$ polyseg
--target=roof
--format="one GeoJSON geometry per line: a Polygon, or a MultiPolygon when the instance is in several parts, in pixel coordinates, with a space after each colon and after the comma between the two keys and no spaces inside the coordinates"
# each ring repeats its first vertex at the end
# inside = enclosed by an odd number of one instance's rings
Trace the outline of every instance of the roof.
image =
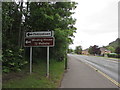
{"type": "Polygon", "coordinates": [[[100,47],[100,50],[103,51],[111,51],[103,47],[100,47]]]}

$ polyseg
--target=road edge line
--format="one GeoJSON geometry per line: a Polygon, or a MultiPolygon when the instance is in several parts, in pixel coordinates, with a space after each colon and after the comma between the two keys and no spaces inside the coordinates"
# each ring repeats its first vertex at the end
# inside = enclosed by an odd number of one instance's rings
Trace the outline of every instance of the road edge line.
{"type": "Polygon", "coordinates": [[[104,73],[91,65],[87,63],[84,64],[86,64],[92,68],[96,71],[98,72],[109,80],[117,86],[120,87],[120,83],[119,83],[104,73]]]}

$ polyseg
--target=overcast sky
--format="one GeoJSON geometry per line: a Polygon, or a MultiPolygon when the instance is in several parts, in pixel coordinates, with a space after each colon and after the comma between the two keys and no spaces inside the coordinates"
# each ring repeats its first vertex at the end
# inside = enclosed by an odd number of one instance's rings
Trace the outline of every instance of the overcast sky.
{"type": "Polygon", "coordinates": [[[76,18],[77,20],[75,25],[77,29],[77,33],[73,34],[75,35],[74,42],[74,44],[69,46],[74,49],[75,49],[76,46],[81,45],[83,49],[89,48],[89,46],[98,45],[99,47],[108,45],[111,42],[117,39],[118,37],[118,1],[120,1],[120,0],[76,0],[78,3],[77,7],[73,16],[73,18],[76,18]]]}

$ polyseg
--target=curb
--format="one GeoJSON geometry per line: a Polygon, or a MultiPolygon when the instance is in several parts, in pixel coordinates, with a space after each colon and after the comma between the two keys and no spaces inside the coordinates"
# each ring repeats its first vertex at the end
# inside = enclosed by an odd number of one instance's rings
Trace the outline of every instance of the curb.
{"type": "Polygon", "coordinates": [[[58,88],[61,88],[61,83],[63,79],[66,72],[67,72],[67,68],[65,71],[64,69],[64,72],[59,83],[58,88]]]}

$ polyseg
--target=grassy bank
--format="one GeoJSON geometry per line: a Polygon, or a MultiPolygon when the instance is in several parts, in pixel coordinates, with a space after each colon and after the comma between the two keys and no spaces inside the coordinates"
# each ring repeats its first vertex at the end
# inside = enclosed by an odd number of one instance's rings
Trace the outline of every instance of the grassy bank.
{"type": "Polygon", "coordinates": [[[22,72],[16,73],[18,74],[17,78],[14,74],[15,73],[13,73],[7,76],[9,77],[13,75],[13,78],[8,80],[4,80],[3,84],[3,88],[55,88],[59,87],[61,79],[62,79],[62,76],[64,72],[64,61],[60,62],[55,61],[51,60],[50,63],[50,77],[48,78],[46,78],[46,63],[44,62],[42,62],[38,64],[33,64],[33,72],[30,76],[29,71],[29,66],[25,68],[22,72]]]}

